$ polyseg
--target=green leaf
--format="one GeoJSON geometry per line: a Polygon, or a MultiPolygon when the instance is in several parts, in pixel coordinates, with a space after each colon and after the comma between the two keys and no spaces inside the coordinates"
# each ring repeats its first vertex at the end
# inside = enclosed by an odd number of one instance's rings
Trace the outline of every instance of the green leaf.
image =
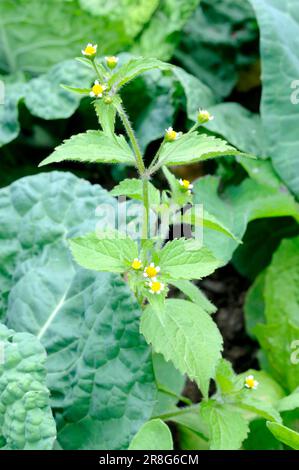
{"type": "MultiPolygon", "coordinates": [[[[198,7],[193,13],[181,33],[180,47],[175,49],[174,54],[175,61],[180,64],[183,68],[197,77],[212,89],[216,97],[223,98],[229,96],[236,85],[242,84],[252,75],[250,66],[258,59],[258,30],[254,13],[248,1],[237,0],[201,0],[198,7]]],[[[252,87],[258,85],[259,69],[257,68],[252,87]]]]}
{"type": "Polygon", "coordinates": [[[189,164],[208,159],[229,155],[237,155],[247,157],[251,157],[250,155],[244,154],[233,147],[223,140],[204,134],[200,134],[196,132],[192,132],[181,136],[172,142],[165,142],[162,147],[160,154],[159,162],[169,166],[174,165],[180,165],[189,164]]]}
{"type": "Polygon", "coordinates": [[[69,139],[65,140],[63,144],[57,147],[51,155],[41,162],[39,166],[43,166],[51,163],[55,163],[69,160],[73,161],[93,163],[124,163],[134,165],[135,161],[132,151],[123,136],[117,136],[111,137],[100,131],[90,130],[85,133],[78,134],[73,136],[69,139]]]}
{"type": "MultiPolygon", "coordinates": [[[[130,179],[126,179],[122,181],[116,186],[112,189],[111,194],[114,196],[118,196],[122,195],[130,198],[139,200],[143,202],[143,182],[139,179],[132,178],[130,179]]],[[[160,194],[159,190],[154,187],[152,183],[148,182],[149,190],[149,200],[150,206],[159,206],[160,202],[160,194]]]]}
{"type": "Polygon", "coordinates": [[[264,271],[258,276],[247,292],[245,300],[244,308],[246,325],[246,330],[254,339],[254,330],[255,326],[259,323],[265,323],[265,316],[264,311],[265,311],[264,288],[265,284],[266,272],[264,271]]]}
{"type": "Polygon", "coordinates": [[[159,265],[164,276],[169,276],[170,279],[198,279],[207,276],[216,270],[219,266],[219,262],[207,248],[201,246],[201,244],[195,240],[188,240],[181,238],[169,242],[164,246],[159,254],[159,265]]]}
{"type": "Polygon", "coordinates": [[[135,78],[139,75],[147,71],[154,69],[167,70],[171,70],[172,66],[157,59],[153,58],[136,57],[131,59],[120,67],[118,69],[111,77],[108,82],[109,86],[114,86],[117,90],[135,78]]]}
{"type": "Polygon", "coordinates": [[[266,144],[266,153],[271,157],[275,169],[280,176],[297,197],[299,196],[299,181],[297,148],[298,144],[298,135],[294,130],[294,123],[297,119],[297,106],[292,99],[292,93],[297,98],[296,87],[292,90],[292,84],[299,75],[299,64],[297,58],[297,41],[293,39],[298,37],[299,31],[299,20],[296,10],[296,0],[287,0],[283,2],[276,0],[250,0],[255,10],[261,33],[261,39],[262,77],[263,87],[261,109],[262,121],[265,132],[266,144]]]}
{"type": "Polygon", "coordinates": [[[278,409],[280,412],[293,410],[299,408],[299,388],[296,388],[293,393],[285,397],[281,398],[281,399],[278,404],[278,409]]]}
{"type": "Polygon", "coordinates": [[[241,446],[249,431],[248,424],[245,418],[232,406],[228,404],[221,404],[213,400],[209,400],[202,403],[200,407],[200,414],[202,418],[207,424],[209,426],[210,436],[210,450],[238,450],[241,446]]]}
{"type": "Polygon", "coordinates": [[[105,134],[112,137],[114,133],[115,128],[116,110],[117,105],[121,104],[121,99],[118,95],[114,95],[111,99],[111,103],[105,103],[105,99],[101,99],[95,100],[94,104],[97,116],[100,124],[105,134]]]}
{"type": "Polygon", "coordinates": [[[207,313],[212,314],[216,312],[216,308],[201,291],[197,286],[190,281],[186,280],[179,280],[175,281],[171,281],[171,284],[181,291],[190,300],[194,303],[197,304],[207,312],[207,313]]]}
{"type": "Polygon", "coordinates": [[[111,210],[107,213],[95,209],[103,204],[113,209],[118,203],[102,188],[64,172],[49,172],[21,179],[6,188],[0,190],[0,242],[0,306],[7,312],[5,322],[17,331],[28,332],[38,336],[47,351],[47,377],[52,406],[58,411],[59,443],[65,449],[126,449],[141,425],[150,419],[155,404],[156,390],[152,369],[151,352],[139,331],[140,310],[128,287],[119,276],[83,270],[72,261],[67,241],[71,237],[78,237],[93,230],[96,223],[107,226],[111,217],[111,210]]]}
{"type": "Polygon", "coordinates": [[[0,324],[0,343],[1,351],[0,374],[0,396],[1,400],[0,423],[0,442],[4,438],[5,445],[0,447],[6,450],[52,450],[56,436],[56,428],[50,405],[49,391],[45,384],[46,380],[46,352],[38,340],[33,335],[26,333],[16,333],[12,330],[7,329],[4,325],[0,324]]]}
{"type": "Polygon", "coordinates": [[[217,365],[216,372],[216,376],[215,378],[217,386],[220,390],[222,394],[230,394],[235,392],[238,386],[237,381],[238,381],[237,376],[234,372],[231,363],[225,359],[221,359],[217,365]]]}
{"type": "Polygon", "coordinates": [[[264,293],[265,301],[265,315],[269,323],[283,322],[287,318],[299,327],[299,237],[283,240],[273,257],[270,265],[267,270],[264,293]]]}
{"type": "Polygon", "coordinates": [[[262,293],[265,305],[264,314],[265,324],[258,324],[254,327],[253,332],[257,337],[266,355],[270,367],[274,377],[280,382],[285,384],[285,387],[291,391],[295,389],[298,385],[299,378],[298,373],[298,368],[296,364],[296,346],[299,336],[298,309],[298,249],[299,237],[291,239],[284,240],[273,257],[272,262],[266,271],[264,289],[262,293]]]}
{"type": "Polygon", "coordinates": [[[174,67],[173,72],[175,76],[178,80],[182,87],[186,96],[186,100],[187,114],[188,118],[197,121],[197,117],[199,109],[210,109],[215,103],[215,96],[211,89],[207,86],[195,76],[188,73],[183,69],[179,67],[174,67]]]}
{"type": "MultiPolygon", "coordinates": [[[[259,183],[252,179],[246,178],[242,183],[237,186],[229,186],[220,196],[218,191],[219,181],[218,177],[207,176],[200,179],[194,183],[193,194],[193,199],[195,204],[204,202],[206,210],[229,229],[238,239],[242,239],[246,230],[247,225],[250,221],[263,218],[268,218],[289,216],[299,221],[299,212],[298,205],[285,187],[280,184],[278,178],[278,188],[273,186],[273,182],[269,185],[259,183]]],[[[218,259],[222,260],[224,264],[229,261],[234,251],[238,245],[235,241],[221,233],[204,227],[203,234],[205,244],[214,254],[218,259]]],[[[260,161],[256,160],[255,165],[258,170],[260,161]]]]}
{"type": "Polygon", "coordinates": [[[184,213],[182,217],[182,222],[188,224],[196,226],[202,226],[222,233],[240,243],[240,242],[234,234],[219,221],[215,217],[204,210],[202,216],[198,216],[192,207],[186,211],[184,213]]]}
{"type": "Polygon", "coordinates": [[[178,397],[182,392],[185,382],[185,376],[178,371],[171,362],[166,362],[163,355],[152,352],[152,356],[154,373],[156,383],[158,388],[157,401],[153,412],[153,416],[164,414],[172,411],[178,401],[178,397]],[[169,393],[164,392],[166,389],[169,393]]]}
{"type": "Polygon", "coordinates": [[[168,299],[162,308],[154,308],[150,305],[146,307],[141,318],[141,331],[145,337],[146,341],[151,344],[156,352],[162,353],[166,360],[172,361],[175,367],[183,373],[186,373],[192,379],[196,381],[203,394],[207,397],[210,379],[214,377],[216,364],[220,357],[220,353],[222,348],[222,338],[216,326],[209,315],[200,306],[184,300],[176,299],[168,299]]]}
{"type": "Polygon", "coordinates": [[[181,30],[192,14],[200,1],[198,0],[168,0],[160,3],[154,14],[150,22],[144,30],[133,48],[134,52],[147,56],[152,56],[154,51],[156,57],[166,60],[170,59],[172,56],[180,39],[181,30]]]}
{"type": "Polygon", "coordinates": [[[272,422],[267,422],[267,426],[270,431],[275,437],[278,440],[282,442],[293,449],[298,450],[299,450],[299,433],[281,424],[272,422]]]}
{"type": "MultiPolygon", "coordinates": [[[[244,152],[261,157],[265,157],[267,156],[265,148],[264,135],[261,119],[259,114],[253,113],[239,104],[234,102],[225,102],[210,107],[208,108],[210,113],[214,116],[214,120],[210,121],[203,125],[206,129],[223,137],[232,145],[244,152]]],[[[193,120],[195,121],[197,116],[193,114],[193,120]]],[[[247,162],[249,159],[241,159],[247,162]]]]}
{"type": "Polygon", "coordinates": [[[3,0],[0,26],[2,33],[0,63],[0,67],[6,74],[21,71],[31,75],[36,75],[45,71],[51,66],[63,60],[72,58],[79,54],[88,41],[98,44],[102,55],[113,54],[133,43],[134,38],[148,21],[156,7],[156,0],[144,0],[136,6],[136,1],[127,1],[116,8],[112,3],[110,7],[91,0],[76,0],[56,2],[55,9],[52,2],[42,4],[37,0],[20,0],[16,3],[9,0],[3,0]],[[91,1],[98,13],[91,8],[91,1]],[[6,44],[13,44],[13,48],[8,48],[6,44]]]}
{"type": "Polygon", "coordinates": [[[277,441],[268,429],[266,423],[264,419],[255,419],[249,423],[250,432],[247,438],[243,443],[243,448],[246,450],[283,450],[283,447],[281,443],[277,441]]]}
{"type": "Polygon", "coordinates": [[[168,427],[162,420],[158,419],[153,419],[143,425],[130,443],[129,450],[173,450],[173,443],[171,433],[168,427]]]}
{"type": "Polygon", "coordinates": [[[126,237],[118,232],[111,232],[107,231],[102,233],[91,233],[82,237],[70,240],[70,245],[73,256],[77,263],[87,269],[99,271],[117,272],[121,273],[127,271],[133,259],[138,257],[138,248],[136,243],[130,238],[126,237]]]}

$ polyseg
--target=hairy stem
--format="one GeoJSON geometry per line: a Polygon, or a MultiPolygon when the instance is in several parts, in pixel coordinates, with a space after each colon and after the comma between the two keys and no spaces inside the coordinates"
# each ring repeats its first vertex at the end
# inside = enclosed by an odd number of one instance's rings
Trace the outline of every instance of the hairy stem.
{"type": "Polygon", "coordinates": [[[121,120],[124,126],[131,143],[136,161],[136,165],[143,185],[143,203],[144,207],[142,231],[142,240],[146,240],[149,235],[149,216],[150,212],[149,203],[149,186],[148,177],[144,163],[141,151],[138,144],[134,131],[122,105],[121,104],[117,106],[117,110],[121,120]]]}
{"type": "Polygon", "coordinates": [[[141,176],[143,175],[145,171],[145,167],[140,149],[133,129],[124,109],[122,105],[120,103],[117,107],[117,110],[121,120],[124,126],[131,143],[135,157],[138,170],[141,176]]]}

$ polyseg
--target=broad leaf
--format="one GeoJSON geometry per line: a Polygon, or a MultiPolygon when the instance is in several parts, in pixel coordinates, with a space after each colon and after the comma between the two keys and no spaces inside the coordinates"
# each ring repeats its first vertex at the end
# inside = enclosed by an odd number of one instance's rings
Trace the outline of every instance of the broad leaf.
{"type": "Polygon", "coordinates": [[[198,216],[195,211],[191,208],[184,212],[182,219],[182,223],[190,224],[196,226],[202,226],[222,233],[238,242],[240,242],[234,234],[212,215],[207,212],[208,211],[203,211],[202,217],[198,216]]]}
{"type": "Polygon", "coordinates": [[[255,10],[260,28],[261,36],[262,77],[263,85],[261,112],[266,141],[266,152],[272,159],[275,170],[298,198],[299,196],[298,147],[298,135],[295,124],[297,120],[298,112],[296,81],[299,75],[298,47],[299,43],[299,18],[296,0],[250,0],[255,10]]]}
{"type": "MultiPolygon", "coordinates": [[[[289,216],[299,221],[299,206],[276,176],[276,183],[278,187],[271,181],[271,185],[262,184],[252,179],[246,178],[239,186],[231,186],[219,196],[218,192],[219,180],[217,177],[206,176],[198,180],[194,185],[193,193],[194,195],[194,203],[204,203],[204,208],[210,214],[214,216],[222,223],[239,239],[243,237],[248,223],[253,220],[264,218],[289,216]]],[[[228,262],[237,246],[235,241],[222,234],[204,227],[203,234],[205,245],[214,253],[216,257],[222,260],[224,264],[228,262]]],[[[255,161],[255,168],[259,170],[259,161],[255,161]]],[[[275,178],[274,171],[272,177],[275,178]]]]}
{"type": "MultiPolygon", "coordinates": [[[[122,196],[120,195],[126,196],[130,198],[135,199],[142,201],[143,199],[143,182],[139,179],[132,178],[130,179],[126,179],[122,181],[116,186],[115,186],[111,192],[112,196],[122,196]]],[[[158,189],[156,189],[149,181],[148,185],[149,189],[149,200],[150,206],[158,206],[160,203],[160,193],[158,189]]]]}
{"type": "Polygon", "coordinates": [[[146,307],[141,318],[141,331],[145,337],[148,343],[152,344],[154,350],[163,354],[166,360],[172,361],[176,368],[196,381],[203,394],[207,397],[210,379],[214,377],[216,364],[219,359],[222,346],[222,338],[216,326],[209,315],[200,306],[184,300],[174,299],[168,299],[162,308],[158,307],[154,308],[150,305],[146,307]]]}
{"type": "Polygon", "coordinates": [[[154,51],[155,56],[165,60],[167,60],[171,58],[180,38],[181,29],[185,24],[194,11],[200,0],[168,0],[160,3],[154,14],[150,22],[144,30],[136,44],[134,45],[133,52],[147,56],[152,56],[154,51]]]}
{"type": "Polygon", "coordinates": [[[292,449],[299,450],[299,433],[279,423],[267,422],[267,427],[276,438],[277,439],[288,446],[292,448],[292,449]]]}
{"type": "Polygon", "coordinates": [[[182,135],[172,142],[165,142],[161,150],[159,160],[160,164],[169,165],[180,165],[189,164],[208,159],[229,155],[249,156],[250,155],[244,154],[228,144],[226,141],[204,134],[200,134],[196,132],[182,135]]]}
{"type": "Polygon", "coordinates": [[[158,419],[154,419],[146,423],[145,423],[134,437],[131,443],[130,442],[129,450],[173,450],[173,445],[171,433],[168,427],[162,420],[158,419]]]}
{"type": "Polygon", "coordinates": [[[137,245],[132,239],[117,232],[111,232],[98,233],[91,233],[82,237],[70,240],[70,245],[73,256],[77,263],[87,269],[99,271],[117,272],[121,273],[127,270],[134,259],[138,257],[138,249],[137,245]]]}
{"type": "Polygon", "coordinates": [[[145,72],[153,69],[170,70],[172,66],[157,59],[153,58],[136,57],[130,60],[119,68],[111,77],[108,82],[110,86],[114,86],[116,89],[120,89],[124,85],[139,75],[145,72]]]}
{"type": "Polygon", "coordinates": [[[181,291],[186,297],[194,303],[197,304],[207,312],[207,313],[212,314],[216,312],[216,308],[193,282],[186,280],[179,280],[175,281],[171,281],[171,284],[181,291]]]}
{"type": "Polygon", "coordinates": [[[27,333],[16,333],[12,330],[7,329],[4,325],[0,324],[0,343],[1,351],[0,374],[0,394],[1,400],[0,423],[0,441],[4,440],[5,445],[0,445],[2,449],[9,450],[52,450],[56,436],[56,428],[50,405],[49,391],[46,385],[46,352],[36,337],[27,333]]]}
{"type": "Polygon", "coordinates": [[[210,434],[210,450],[239,450],[249,431],[248,424],[245,418],[232,406],[228,404],[223,404],[219,403],[214,400],[208,400],[207,402],[203,402],[200,407],[200,414],[203,420],[205,421],[209,428],[210,434]]]}
{"type": "Polygon", "coordinates": [[[299,408],[299,388],[296,388],[293,393],[285,397],[281,398],[281,399],[278,404],[278,408],[280,412],[293,410],[299,408]]]}
{"type": "Polygon", "coordinates": [[[63,144],[57,147],[51,155],[41,162],[39,166],[43,166],[51,163],[55,163],[69,160],[73,161],[93,163],[124,163],[134,165],[135,163],[134,154],[129,146],[123,136],[107,136],[104,132],[92,130],[90,130],[85,133],[75,135],[70,138],[71,139],[65,140],[63,144]]]}
{"type": "Polygon", "coordinates": [[[71,237],[77,237],[94,230],[97,221],[102,227],[107,226],[116,202],[106,191],[68,173],[52,172],[22,179],[0,191],[1,276],[1,298],[3,307],[7,312],[5,322],[19,332],[29,332],[38,336],[47,351],[48,385],[51,391],[51,401],[59,421],[59,444],[66,449],[125,449],[142,424],[150,419],[156,394],[152,369],[151,352],[139,332],[139,319],[141,312],[125,283],[116,275],[87,271],[78,267],[72,260],[67,241],[71,237]],[[109,213],[95,209],[109,206],[109,213]]]}
{"type": "Polygon", "coordinates": [[[159,265],[164,276],[169,276],[170,279],[199,279],[209,275],[219,267],[219,262],[207,248],[201,246],[201,244],[195,240],[188,240],[181,238],[169,242],[164,246],[159,254],[159,265]]]}

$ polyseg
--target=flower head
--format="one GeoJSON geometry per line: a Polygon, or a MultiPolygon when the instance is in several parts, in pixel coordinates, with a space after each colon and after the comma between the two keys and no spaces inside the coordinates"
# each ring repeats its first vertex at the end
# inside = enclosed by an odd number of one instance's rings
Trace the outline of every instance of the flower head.
{"type": "Polygon", "coordinates": [[[193,184],[191,184],[189,180],[184,179],[180,179],[179,182],[179,183],[184,190],[188,191],[189,194],[191,194],[191,190],[193,189],[193,184]]]}
{"type": "Polygon", "coordinates": [[[255,380],[253,375],[250,375],[245,378],[245,387],[247,388],[256,390],[259,384],[260,383],[256,380],[255,380]]]}
{"type": "Polygon", "coordinates": [[[156,276],[160,271],[160,267],[154,265],[156,264],[152,263],[144,269],[144,277],[155,278],[156,276]]]}
{"type": "Polygon", "coordinates": [[[98,80],[97,79],[94,83],[94,84],[91,89],[90,93],[89,93],[91,97],[101,98],[103,95],[103,93],[106,89],[107,88],[106,85],[100,84],[98,80]]]}
{"type": "Polygon", "coordinates": [[[171,127],[167,128],[169,129],[165,129],[165,139],[169,142],[176,140],[181,134],[181,132],[177,132],[171,127]]]}
{"type": "Polygon", "coordinates": [[[119,58],[115,56],[106,56],[105,59],[107,65],[111,70],[115,68],[119,60],[119,58]]]}
{"type": "Polygon", "coordinates": [[[91,58],[95,56],[97,51],[97,44],[93,45],[90,43],[88,43],[86,47],[81,51],[83,55],[84,55],[91,58]]]}
{"type": "Polygon", "coordinates": [[[148,284],[149,289],[151,294],[159,294],[163,291],[165,287],[164,283],[157,281],[154,277],[148,284]]]}
{"type": "Polygon", "coordinates": [[[134,270],[139,270],[142,266],[142,261],[140,259],[136,258],[135,258],[132,263],[131,266],[134,270]]]}
{"type": "Polygon", "coordinates": [[[214,115],[213,117],[207,110],[201,109],[200,109],[198,113],[198,114],[197,118],[199,123],[202,124],[206,123],[214,119],[214,115]]]}

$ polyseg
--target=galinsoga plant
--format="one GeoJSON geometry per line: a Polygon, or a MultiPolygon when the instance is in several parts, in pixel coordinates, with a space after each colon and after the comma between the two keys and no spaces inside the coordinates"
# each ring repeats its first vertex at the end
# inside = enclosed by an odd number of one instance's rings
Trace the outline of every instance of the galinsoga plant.
{"type": "MultiPolygon", "coordinates": [[[[198,131],[201,126],[213,118],[207,110],[199,110],[197,121],[187,133],[179,132],[170,127],[166,131],[160,146],[147,167],[121,97],[121,88],[142,73],[156,68],[171,74],[173,66],[155,59],[138,57],[121,64],[117,57],[97,58],[97,45],[88,44],[82,52],[84,57],[78,58],[83,65],[94,69],[94,80],[89,89],[65,87],[72,92],[90,96],[102,130],[92,130],[73,136],[57,148],[41,165],[68,160],[91,163],[120,163],[133,166],[137,169],[138,178],[126,179],[113,189],[112,194],[138,200],[142,207],[142,231],[137,237],[129,236],[123,227],[105,228],[70,241],[71,250],[76,261],[82,266],[88,269],[121,273],[130,286],[143,311],[141,318],[141,332],[154,351],[162,353],[166,360],[171,360],[177,369],[196,381],[203,394],[207,399],[210,379],[215,377],[217,368],[221,362],[222,338],[210,315],[216,310],[191,281],[211,274],[221,264],[211,252],[202,245],[201,239],[180,237],[165,243],[169,226],[178,222],[188,224],[192,227],[205,226],[224,233],[229,237],[235,237],[227,228],[206,211],[197,211],[192,202],[193,185],[188,180],[176,178],[168,167],[188,164],[226,155],[246,156],[222,140],[198,131]],[[170,189],[160,192],[152,183],[152,176],[161,169],[164,173],[170,189]],[[168,298],[170,285],[181,290],[188,300],[168,298]],[[115,121],[118,114],[127,136],[115,134],[115,121]],[[159,216],[163,219],[163,223],[156,224],[159,216]],[[165,212],[169,216],[165,225],[165,212]]],[[[257,382],[252,376],[248,376],[242,386],[252,389],[256,388],[257,382]]]]}

